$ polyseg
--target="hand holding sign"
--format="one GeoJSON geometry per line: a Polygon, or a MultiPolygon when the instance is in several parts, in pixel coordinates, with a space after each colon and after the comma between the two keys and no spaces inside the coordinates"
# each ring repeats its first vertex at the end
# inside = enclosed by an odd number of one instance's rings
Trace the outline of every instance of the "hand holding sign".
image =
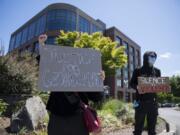
{"type": "Polygon", "coordinates": [[[40,45],[45,45],[45,42],[47,39],[48,38],[46,34],[43,34],[39,36],[38,40],[40,45]]]}
{"type": "Polygon", "coordinates": [[[99,74],[100,77],[104,82],[105,78],[105,72],[102,70],[99,74]]]}
{"type": "Polygon", "coordinates": [[[104,71],[101,71],[101,56],[100,52],[92,49],[76,48],[69,47],[51,46],[44,46],[45,44],[44,43],[47,39],[47,35],[40,35],[39,37],[40,51],[41,58],[40,65],[40,70],[39,85],[42,90],[49,91],[47,90],[56,91],[103,91],[103,82],[105,78],[105,74],[104,71]]]}

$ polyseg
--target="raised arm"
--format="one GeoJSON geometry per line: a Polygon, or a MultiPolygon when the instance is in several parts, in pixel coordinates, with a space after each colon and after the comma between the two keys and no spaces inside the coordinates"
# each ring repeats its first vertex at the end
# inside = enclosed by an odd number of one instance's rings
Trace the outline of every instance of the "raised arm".
{"type": "MultiPolygon", "coordinates": [[[[45,44],[46,39],[47,41],[47,35],[45,34],[41,34],[43,35],[40,35],[38,39],[39,45],[39,53],[42,45],[43,47],[45,44]]],[[[40,60],[40,56],[39,54],[36,58],[39,65],[40,60]]]]}

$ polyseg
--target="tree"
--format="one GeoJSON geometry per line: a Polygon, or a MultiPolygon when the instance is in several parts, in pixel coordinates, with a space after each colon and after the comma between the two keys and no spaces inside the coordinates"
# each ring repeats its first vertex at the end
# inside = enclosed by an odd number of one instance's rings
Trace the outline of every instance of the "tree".
{"type": "Polygon", "coordinates": [[[175,75],[171,77],[170,80],[171,87],[173,95],[173,96],[178,97],[180,97],[180,76],[177,75],[176,77],[175,75]]]}
{"type": "Polygon", "coordinates": [[[125,53],[125,47],[123,46],[118,47],[118,43],[117,42],[113,42],[109,37],[105,37],[101,34],[103,33],[97,32],[92,34],[75,32],[69,32],[65,33],[64,31],[60,31],[60,35],[57,37],[56,42],[59,46],[68,46],[78,48],[91,48],[100,51],[102,55],[102,64],[103,70],[105,70],[107,76],[110,75],[114,75],[115,73],[115,69],[124,67],[124,66],[127,62],[127,57],[125,53]]]}
{"type": "Polygon", "coordinates": [[[180,76],[172,76],[170,79],[171,91],[172,89],[171,93],[165,93],[161,92],[163,93],[158,93],[158,101],[160,102],[164,102],[164,101],[168,102],[166,101],[170,102],[174,102],[177,103],[175,102],[179,103],[180,101],[180,76]]]}
{"type": "Polygon", "coordinates": [[[0,39],[0,56],[4,56],[5,52],[5,50],[4,43],[2,39],[0,39]]]}
{"type": "Polygon", "coordinates": [[[7,94],[5,95],[14,94],[20,94],[18,95],[25,94],[31,94],[36,91],[37,87],[37,74],[38,68],[37,63],[34,57],[32,57],[29,53],[25,52],[24,51],[24,55],[20,56],[17,54],[11,54],[4,56],[0,56],[0,94],[7,94]]]}

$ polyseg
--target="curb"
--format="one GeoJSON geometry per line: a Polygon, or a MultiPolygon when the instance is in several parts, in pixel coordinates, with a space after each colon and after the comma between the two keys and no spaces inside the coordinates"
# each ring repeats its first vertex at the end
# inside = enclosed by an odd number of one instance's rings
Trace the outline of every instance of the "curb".
{"type": "Polygon", "coordinates": [[[162,119],[166,121],[166,130],[165,130],[159,134],[157,135],[176,135],[176,126],[173,124],[169,122],[163,118],[161,116],[162,119]]]}

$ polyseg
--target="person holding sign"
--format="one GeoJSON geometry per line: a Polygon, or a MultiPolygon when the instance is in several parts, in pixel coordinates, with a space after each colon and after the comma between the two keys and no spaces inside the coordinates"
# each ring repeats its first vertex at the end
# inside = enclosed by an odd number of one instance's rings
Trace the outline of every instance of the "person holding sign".
{"type": "Polygon", "coordinates": [[[134,89],[136,90],[136,100],[134,101],[135,115],[135,122],[134,135],[141,135],[143,129],[145,118],[145,117],[147,118],[148,134],[149,135],[154,135],[156,134],[155,129],[156,123],[157,121],[158,109],[156,93],[155,92],[145,93],[139,93],[138,88],[138,78],[141,77],[160,77],[161,75],[161,74],[160,70],[154,67],[154,64],[156,60],[157,56],[157,55],[155,52],[151,51],[146,51],[143,57],[143,66],[134,70],[130,83],[130,86],[134,89]]]}
{"type": "MultiPolygon", "coordinates": [[[[94,101],[92,102],[97,102],[101,100],[103,96],[103,92],[56,92],[54,91],[50,93],[50,96],[46,107],[50,114],[48,126],[48,135],[89,135],[89,131],[85,125],[82,114],[81,105],[80,107],[81,102],[85,103],[87,106],[89,100],[94,101]]],[[[43,34],[45,35],[40,35],[39,37],[40,53],[41,51],[41,47],[45,46],[45,42],[47,39],[47,35],[43,34]]],[[[105,75],[104,71],[99,72],[99,77],[103,80],[105,79],[105,75]]],[[[39,64],[40,59],[41,59],[39,54],[37,58],[39,64]]]]}

